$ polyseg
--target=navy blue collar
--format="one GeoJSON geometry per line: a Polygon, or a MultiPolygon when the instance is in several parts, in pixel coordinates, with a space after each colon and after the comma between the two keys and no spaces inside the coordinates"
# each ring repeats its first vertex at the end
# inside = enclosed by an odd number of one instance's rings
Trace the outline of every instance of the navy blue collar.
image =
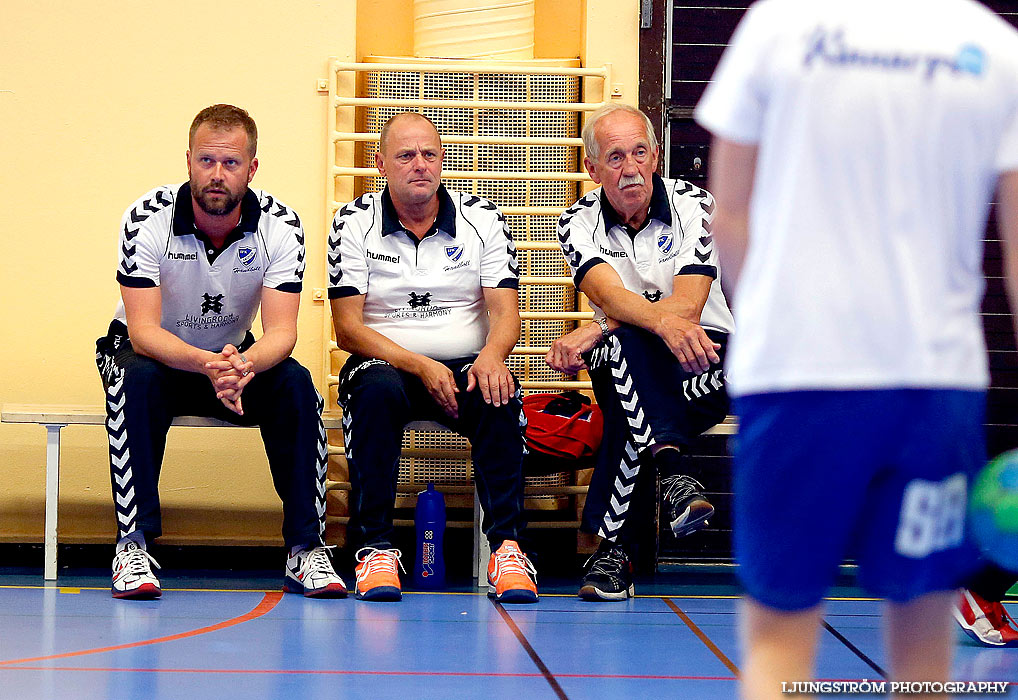
{"type": "MultiPolygon", "coordinates": [[[[431,228],[426,232],[425,237],[439,230],[446,232],[452,238],[456,238],[455,221],[455,208],[451,197],[444,185],[440,185],[436,193],[439,206],[437,217],[431,228]]],[[[387,186],[381,194],[382,206],[382,225],[381,232],[383,236],[406,230],[400,220],[396,211],[387,186]]]]}
{"type": "MultiPolygon", "coordinates": [[[[201,234],[206,235],[196,228],[191,190],[189,183],[184,183],[177,192],[176,205],[174,213],[173,228],[174,235],[179,236],[201,234]]],[[[256,195],[249,188],[240,203],[241,211],[241,218],[236,228],[227,236],[226,243],[243,238],[243,234],[254,232],[257,228],[261,212],[256,195]]]]}
{"type": "MultiPolygon", "coordinates": [[[[654,172],[652,176],[653,189],[647,218],[639,230],[645,228],[651,219],[655,219],[668,226],[672,225],[672,217],[666,188],[662,178],[654,172]]],[[[602,213],[606,232],[617,226],[623,226],[632,235],[637,232],[624,225],[621,218],[611,204],[602,187],[600,194],[602,206],[602,213]]]]}

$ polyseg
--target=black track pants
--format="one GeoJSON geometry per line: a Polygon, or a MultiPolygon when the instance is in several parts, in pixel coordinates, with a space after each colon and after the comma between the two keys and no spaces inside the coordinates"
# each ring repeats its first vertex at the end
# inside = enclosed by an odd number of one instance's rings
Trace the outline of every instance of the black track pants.
{"type": "Polygon", "coordinates": [[[262,435],[275,489],[283,503],[283,536],[287,546],[320,543],[324,533],[327,444],[321,413],[324,403],[313,384],[309,372],[291,357],[255,376],[241,395],[245,413],[241,417],[226,409],[216,397],[210,380],[204,375],[171,368],[134,352],[123,325],[114,321],[108,336],[98,339],[96,357],[106,394],[107,423],[112,485],[119,539],[138,529],[152,539],[161,533],[160,505],[157,487],[168,429],[174,417],[186,415],[212,417],[243,426],[258,426],[262,435]]]}
{"type": "Polygon", "coordinates": [[[454,373],[460,391],[457,395],[459,418],[453,419],[446,415],[416,376],[397,370],[387,363],[354,356],[349,359],[341,372],[339,396],[344,412],[344,437],[352,487],[353,535],[358,545],[387,545],[391,543],[393,514],[404,425],[416,420],[436,421],[469,439],[471,443],[475,482],[484,514],[482,527],[494,551],[506,539],[516,540],[523,525],[523,491],[522,458],[524,453],[522,404],[519,391],[507,404],[497,407],[484,403],[479,388],[467,393],[467,371],[474,358],[442,362],[454,373]]]}

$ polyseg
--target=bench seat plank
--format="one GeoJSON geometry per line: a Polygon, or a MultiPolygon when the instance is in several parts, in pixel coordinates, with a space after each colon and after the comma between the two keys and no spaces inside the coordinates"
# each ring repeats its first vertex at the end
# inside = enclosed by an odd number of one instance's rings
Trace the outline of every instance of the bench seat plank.
{"type": "MultiPolygon", "coordinates": [[[[104,425],[107,416],[102,405],[63,405],[5,404],[0,411],[0,422],[15,424],[34,424],[46,426],[47,432],[46,495],[46,517],[44,555],[44,580],[55,580],[57,573],[57,506],[59,494],[60,431],[66,425],[104,425]]],[[[487,544],[479,529],[482,516],[475,494],[474,535],[474,560],[478,582],[484,578],[488,555],[487,544]]],[[[172,425],[190,427],[244,427],[210,417],[182,416],[174,419],[172,425]]],[[[734,416],[728,416],[725,420],[707,431],[705,435],[734,435],[737,431],[737,422],[734,416]]],[[[586,490],[585,486],[527,487],[527,493],[579,493],[586,490]]],[[[323,423],[327,430],[342,429],[341,412],[328,411],[323,414],[323,423]]],[[[416,430],[445,430],[441,424],[428,421],[416,421],[406,427],[416,430]]],[[[331,482],[331,488],[350,488],[346,482],[331,482]]],[[[555,527],[572,527],[575,523],[554,523],[555,527]]],[[[453,489],[472,490],[472,486],[453,487],[453,489]]]]}

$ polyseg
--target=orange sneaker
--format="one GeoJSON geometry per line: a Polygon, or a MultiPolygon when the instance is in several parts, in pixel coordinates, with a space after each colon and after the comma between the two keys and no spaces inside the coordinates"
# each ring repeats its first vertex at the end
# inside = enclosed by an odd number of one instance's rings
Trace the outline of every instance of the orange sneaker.
{"type": "Polygon", "coordinates": [[[394,548],[378,549],[370,546],[359,549],[355,556],[357,563],[355,570],[356,582],[356,599],[371,601],[401,601],[401,587],[397,567],[402,568],[400,551],[394,548]]]}
{"type": "Polygon", "coordinates": [[[496,552],[491,553],[488,566],[487,574],[489,589],[487,594],[498,602],[517,603],[534,603],[538,601],[536,582],[536,570],[530,561],[520,549],[515,541],[505,540],[496,552]]]}

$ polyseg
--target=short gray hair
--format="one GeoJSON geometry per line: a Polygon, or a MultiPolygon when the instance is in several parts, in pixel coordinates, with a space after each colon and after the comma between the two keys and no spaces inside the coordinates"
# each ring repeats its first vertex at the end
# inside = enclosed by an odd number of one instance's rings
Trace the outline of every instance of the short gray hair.
{"type": "Polygon", "coordinates": [[[653,125],[645,113],[635,107],[622,103],[609,103],[599,108],[588,117],[581,134],[587,157],[596,162],[600,156],[600,146],[597,141],[595,133],[597,124],[605,117],[616,112],[624,112],[639,117],[644,123],[649,144],[652,150],[656,150],[658,146],[658,140],[653,125]]]}

